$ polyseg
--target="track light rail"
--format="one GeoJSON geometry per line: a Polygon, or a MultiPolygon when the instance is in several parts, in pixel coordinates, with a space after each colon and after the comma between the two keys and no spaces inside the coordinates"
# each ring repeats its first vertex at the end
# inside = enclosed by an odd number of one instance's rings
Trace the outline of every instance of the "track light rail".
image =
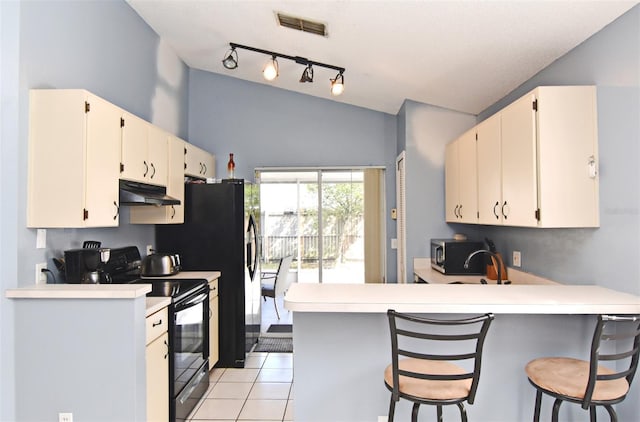
{"type": "Polygon", "coordinates": [[[274,57],[286,59],[294,61],[299,64],[305,65],[306,66],[310,65],[322,67],[335,70],[342,74],[345,72],[345,68],[332,65],[311,60],[303,57],[297,56],[292,56],[280,53],[257,48],[234,43],[230,43],[230,47],[233,49],[238,48],[256,52],[274,57]]]}

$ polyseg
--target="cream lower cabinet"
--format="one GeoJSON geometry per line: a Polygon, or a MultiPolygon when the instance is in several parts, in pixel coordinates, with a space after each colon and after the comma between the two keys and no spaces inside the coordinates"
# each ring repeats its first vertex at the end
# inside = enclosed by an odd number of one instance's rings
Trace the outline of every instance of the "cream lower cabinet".
{"type": "Polygon", "coordinates": [[[477,222],[477,193],[476,170],[476,133],[475,128],[466,132],[459,138],[447,145],[446,150],[445,175],[445,208],[446,222],[471,223],[477,222]]]}
{"type": "Polygon", "coordinates": [[[30,90],[29,126],[27,227],[49,227],[70,228],[119,226],[119,193],[118,186],[120,151],[120,117],[123,110],[84,90],[44,90],[30,90]]]}
{"type": "Polygon", "coordinates": [[[180,224],[184,222],[184,148],[185,142],[181,139],[171,135],[168,141],[168,162],[167,195],[179,200],[181,205],[159,206],[144,206],[132,207],[130,211],[130,222],[134,224],[180,224]]]}
{"type": "Polygon", "coordinates": [[[184,156],[185,167],[184,170],[185,175],[203,179],[215,177],[215,156],[189,143],[185,143],[184,156]]]}
{"type": "Polygon", "coordinates": [[[212,370],[214,366],[219,360],[219,306],[218,283],[218,279],[209,282],[210,293],[209,304],[210,309],[209,332],[209,346],[210,350],[209,363],[209,370],[212,370]]]}
{"type": "Polygon", "coordinates": [[[167,308],[150,315],[146,319],[146,376],[147,398],[146,408],[147,410],[147,421],[152,422],[167,422],[169,418],[169,357],[167,308]]]}

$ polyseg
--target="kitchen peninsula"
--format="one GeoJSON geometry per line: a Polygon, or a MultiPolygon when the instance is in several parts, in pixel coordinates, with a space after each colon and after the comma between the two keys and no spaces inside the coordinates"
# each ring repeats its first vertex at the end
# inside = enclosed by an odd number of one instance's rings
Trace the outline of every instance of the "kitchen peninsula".
{"type": "MultiPolygon", "coordinates": [[[[294,312],[293,323],[296,419],[307,421],[375,421],[378,417],[387,415],[390,395],[383,382],[383,370],[390,362],[390,344],[386,310],[455,318],[464,315],[491,312],[497,315],[489,331],[485,345],[481,380],[475,403],[467,408],[470,420],[481,422],[511,422],[532,419],[535,391],[528,384],[524,369],[527,362],[536,357],[562,355],[584,358],[588,354],[596,313],[640,313],[640,297],[596,286],[537,285],[359,284],[293,284],[285,297],[285,308],[294,312]]],[[[396,406],[396,420],[409,420],[410,405],[404,400],[396,406]]],[[[445,420],[460,418],[455,407],[444,411],[445,420]]],[[[579,406],[567,406],[561,411],[572,414],[582,412],[579,406]]],[[[435,412],[425,405],[420,413],[435,412]]],[[[629,394],[637,394],[637,385],[629,394]]],[[[543,401],[543,410],[551,404],[543,401]]]]}

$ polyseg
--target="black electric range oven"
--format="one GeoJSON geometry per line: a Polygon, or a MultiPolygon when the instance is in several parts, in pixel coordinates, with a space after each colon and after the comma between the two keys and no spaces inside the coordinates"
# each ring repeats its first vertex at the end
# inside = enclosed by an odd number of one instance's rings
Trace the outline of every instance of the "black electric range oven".
{"type": "Polygon", "coordinates": [[[125,284],[127,283],[152,284],[152,291],[146,296],[171,297],[171,303],[168,308],[169,326],[168,330],[169,340],[169,406],[170,421],[184,421],[207,390],[209,385],[208,367],[209,349],[209,291],[207,279],[182,279],[166,277],[140,279],[141,256],[136,246],[111,249],[110,261],[105,265],[105,271],[109,272],[113,283],[125,284]]]}
{"type": "Polygon", "coordinates": [[[169,328],[169,399],[170,403],[169,412],[171,421],[184,421],[205,393],[209,386],[208,368],[209,346],[209,289],[207,279],[162,279],[139,279],[132,282],[138,284],[152,284],[152,290],[147,296],[158,296],[171,297],[172,301],[168,308],[169,328]]]}

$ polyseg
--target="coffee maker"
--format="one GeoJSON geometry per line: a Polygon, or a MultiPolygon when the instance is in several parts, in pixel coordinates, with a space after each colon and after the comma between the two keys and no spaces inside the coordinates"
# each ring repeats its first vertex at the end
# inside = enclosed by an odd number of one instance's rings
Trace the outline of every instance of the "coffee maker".
{"type": "Polygon", "coordinates": [[[110,248],[84,248],[80,249],[75,249],[64,251],[65,261],[65,270],[66,282],[75,284],[80,283],[94,284],[99,283],[110,283],[111,279],[110,275],[104,271],[104,264],[109,261],[110,255],[110,248]]]}

